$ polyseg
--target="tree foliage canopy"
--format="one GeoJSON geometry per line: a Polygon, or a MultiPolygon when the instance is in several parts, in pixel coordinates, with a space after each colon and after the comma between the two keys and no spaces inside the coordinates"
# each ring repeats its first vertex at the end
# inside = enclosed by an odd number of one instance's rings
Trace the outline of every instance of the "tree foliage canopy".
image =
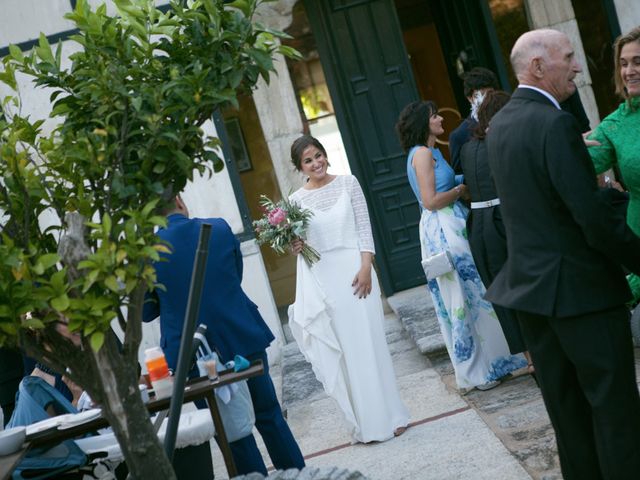
{"type": "Polygon", "coordinates": [[[0,254],[0,345],[31,337],[38,345],[46,344],[45,332],[55,336],[54,326],[62,322],[95,350],[99,349],[112,319],[118,317],[125,330],[140,319],[141,298],[156,280],[152,263],[166,247],[154,236],[154,228],[165,221],[155,213],[157,205],[182,189],[195,172],[218,171],[224,166],[218,154],[219,139],[203,135],[202,126],[218,108],[237,103],[237,93],[250,91],[261,77],[268,81],[274,54],[296,55],[294,51],[278,43],[283,34],[250,21],[259,0],[237,0],[231,3],[218,0],[173,1],[165,12],[157,8],[152,0],[114,0],[119,15],[110,17],[104,4],[93,11],[85,0],[79,0],[74,11],[66,15],[80,31],[69,39],[81,47],[70,56],[71,66],[64,68],[62,43],[53,50],[44,34],[29,54],[12,45],[0,72],[0,80],[16,91],[18,87],[17,74],[27,75],[37,86],[50,88],[51,114],[60,121],[51,133],[43,134],[42,123],[21,115],[19,94],[3,99],[4,118],[0,118],[0,210],[4,212],[0,254]],[[63,238],[66,212],[77,212],[84,221],[85,234],[63,238]],[[48,229],[41,226],[43,214],[58,217],[48,229]],[[124,318],[122,307],[129,307],[129,318],[124,318]]]}
{"type": "Polygon", "coordinates": [[[70,38],[75,47],[66,60],[67,44],[52,48],[44,34],[30,53],[12,45],[0,68],[0,80],[17,93],[2,99],[0,121],[0,346],[16,343],[41,362],[66,375],[90,393],[93,400],[100,404],[118,439],[130,471],[135,478],[176,478],[151,426],[137,388],[137,361],[142,332],[142,311],[146,290],[158,287],[153,263],[166,248],[153,232],[166,221],[156,210],[183,188],[196,172],[216,172],[223,167],[217,138],[204,135],[202,127],[216,109],[237,103],[237,95],[254,87],[261,77],[268,82],[274,55],[297,56],[296,52],[278,42],[285,35],[252,22],[251,17],[262,0],[173,0],[166,9],[156,8],[154,0],[112,0],[118,14],[110,17],[104,4],[93,11],[86,0],[78,0],[75,9],[67,15],[79,31],[70,38]],[[24,116],[18,85],[45,88],[50,94],[50,115],[56,126],[46,131],[44,121],[24,116]],[[118,348],[110,323],[117,318],[125,334],[122,349],[118,348]]]}

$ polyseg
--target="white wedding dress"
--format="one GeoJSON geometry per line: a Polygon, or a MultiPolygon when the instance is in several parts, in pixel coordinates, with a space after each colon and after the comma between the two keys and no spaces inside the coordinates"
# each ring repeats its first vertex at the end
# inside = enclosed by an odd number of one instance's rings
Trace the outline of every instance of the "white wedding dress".
{"type": "Polygon", "coordinates": [[[327,185],[315,190],[299,189],[290,196],[291,200],[314,213],[307,231],[307,243],[320,253],[321,259],[310,268],[299,254],[297,263],[296,300],[289,310],[289,320],[292,333],[302,352],[327,393],[337,401],[350,427],[353,440],[360,442],[383,441],[393,437],[395,428],[407,426],[409,419],[408,412],[400,398],[384,329],[384,317],[377,275],[372,268],[372,292],[367,298],[360,299],[353,294],[352,282],[361,265],[360,251],[375,253],[366,204],[362,191],[355,177],[347,175],[337,177],[327,185]]]}

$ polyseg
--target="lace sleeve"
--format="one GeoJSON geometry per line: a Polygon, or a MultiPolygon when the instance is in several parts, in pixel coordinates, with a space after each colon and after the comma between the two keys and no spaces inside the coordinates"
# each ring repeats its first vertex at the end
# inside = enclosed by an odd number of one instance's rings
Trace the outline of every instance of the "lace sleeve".
{"type": "Polygon", "coordinates": [[[370,222],[366,201],[363,193],[358,181],[355,176],[351,176],[351,185],[350,192],[351,202],[355,217],[356,228],[358,236],[358,247],[361,252],[370,252],[375,254],[374,244],[370,222]]]}

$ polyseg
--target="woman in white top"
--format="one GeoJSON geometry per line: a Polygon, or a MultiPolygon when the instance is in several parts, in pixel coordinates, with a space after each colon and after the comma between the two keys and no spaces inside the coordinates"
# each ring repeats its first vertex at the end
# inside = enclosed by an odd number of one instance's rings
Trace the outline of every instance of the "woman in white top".
{"type": "MultiPolygon", "coordinates": [[[[305,357],[312,365],[315,374],[327,393],[337,401],[351,428],[352,439],[358,442],[384,441],[402,433],[408,424],[409,415],[400,398],[384,330],[384,317],[379,284],[372,262],[375,251],[365,198],[357,179],[351,175],[332,175],[327,173],[328,164],[326,151],[316,138],[304,136],[295,141],[291,148],[292,163],[309,178],[306,184],[291,195],[290,200],[313,212],[305,241],[320,253],[321,259],[310,268],[299,254],[297,262],[296,300],[289,311],[291,331],[305,357]]],[[[294,244],[294,253],[299,253],[303,243],[299,241],[294,244]]]]}

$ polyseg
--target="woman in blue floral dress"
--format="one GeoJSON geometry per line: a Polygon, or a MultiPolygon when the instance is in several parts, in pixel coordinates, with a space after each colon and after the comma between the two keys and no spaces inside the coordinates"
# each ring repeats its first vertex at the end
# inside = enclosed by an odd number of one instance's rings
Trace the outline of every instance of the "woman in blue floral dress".
{"type": "Polygon", "coordinates": [[[396,127],[403,148],[408,152],[407,171],[409,182],[421,207],[420,236],[423,260],[444,251],[449,251],[456,269],[427,282],[445,343],[455,371],[457,385],[462,391],[474,388],[485,390],[498,385],[500,379],[515,370],[525,367],[527,363],[522,355],[511,355],[499,322],[491,304],[484,299],[485,289],[474,264],[466,234],[466,220],[469,211],[458,199],[468,193],[461,175],[456,176],[438,149],[434,147],[437,136],[443,133],[442,120],[434,103],[420,101],[409,104],[402,112],[396,127]]]}

